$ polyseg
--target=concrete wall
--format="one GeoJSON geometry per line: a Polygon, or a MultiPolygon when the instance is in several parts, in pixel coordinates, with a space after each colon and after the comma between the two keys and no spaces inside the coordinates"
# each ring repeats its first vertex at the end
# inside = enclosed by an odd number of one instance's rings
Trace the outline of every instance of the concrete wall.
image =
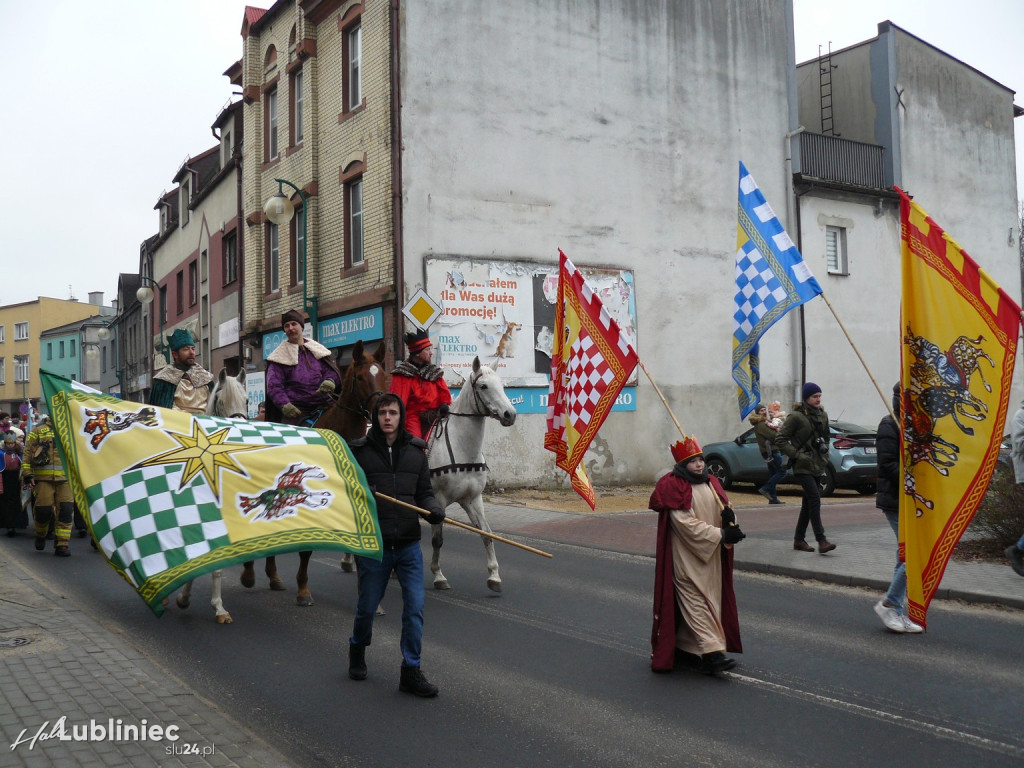
{"type": "MultiPolygon", "coordinates": [[[[424,285],[424,261],[434,254],[556,263],[559,246],[579,265],[633,268],[636,281],[638,351],[686,430],[705,442],[729,438],[742,430],[730,373],[738,164],[743,159],[779,212],[785,209],[784,135],[788,131],[786,86],[791,35],[790,3],[748,0],[541,2],[502,4],[449,0],[430,4],[404,3],[401,31],[405,295],[424,285]]],[[[636,412],[613,413],[600,433],[600,481],[649,481],[672,462],[667,448],[679,435],[649,383],[641,376],[636,412]]],[[[486,451],[495,482],[509,484],[565,482],[543,445],[544,416],[528,414],[507,431],[490,426],[486,451]]],[[[789,391],[790,373],[765,382],[767,391],[789,391]]]]}

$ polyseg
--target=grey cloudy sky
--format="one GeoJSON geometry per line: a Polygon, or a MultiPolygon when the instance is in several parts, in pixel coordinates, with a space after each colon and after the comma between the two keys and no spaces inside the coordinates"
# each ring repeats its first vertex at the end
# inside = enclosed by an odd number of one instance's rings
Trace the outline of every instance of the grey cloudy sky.
{"type": "MultiPolygon", "coordinates": [[[[46,3],[0,0],[0,64],[9,75],[0,135],[5,173],[0,190],[0,305],[29,301],[41,296],[87,300],[89,291],[103,291],[108,304],[116,295],[118,274],[137,271],[139,244],[157,230],[154,205],[186,157],[214,146],[210,126],[234,90],[222,73],[242,55],[240,31],[246,3],[238,0],[52,0],[46,3]]],[[[794,0],[797,62],[817,57],[819,45],[835,50],[876,36],[878,22],[887,19],[1015,90],[1024,88],[1024,47],[1018,41],[1024,27],[1024,5],[1017,0],[860,0],[848,4],[825,0],[794,0]]],[[[1017,126],[1018,179],[1024,178],[1024,128],[1017,126]]],[[[270,7],[269,0],[250,4],[270,7]]]]}

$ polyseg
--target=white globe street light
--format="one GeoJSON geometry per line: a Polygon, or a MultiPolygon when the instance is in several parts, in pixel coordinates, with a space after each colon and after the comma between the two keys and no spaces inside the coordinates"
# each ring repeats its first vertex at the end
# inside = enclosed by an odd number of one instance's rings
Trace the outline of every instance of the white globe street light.
{"type": "Polygon", "coordinates": [[[289,198],[280,191],[268,199],[264,207],[264,211],[268,219],[274,224],[278,226],[289,223],[294,215],[294,206],[289,198]]]}

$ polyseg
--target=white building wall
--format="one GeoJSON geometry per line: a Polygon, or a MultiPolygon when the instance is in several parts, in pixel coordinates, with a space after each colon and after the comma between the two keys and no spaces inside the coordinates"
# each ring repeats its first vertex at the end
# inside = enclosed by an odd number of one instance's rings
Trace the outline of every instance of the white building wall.
{"type": "MultiPolygon", "coordinates": [[[[784,135],[787,131],[787,72],[791,62],[791,4],[783,0],[635,1],[480,3],[473,0],[404,4],[401,33],[405,295],[424,285],[425,259],[437,255],[556,263],[559,246],[579,265],[633,268],[636,282],[638,351],[687,433],[705,442],[729,438],[741,431],[731,367],[738,162],[743,159],[781,215],[785,209],[784,135]]],[[[601,468],[594,482],[649,481],[672,463],[667,447],[680,436],[646,377],[640,376],[636,412],[612,413],[601,432],[601,468]]],[[[565,482],[564,473],[554,470],[553,455],[543,450],[544,416],[527,414],[508,430],[490,426],[486,452],[495,482],[508,485],[565,482]]],[[[793,371],[791,366],[766,376],[765,392],[791,392],[793,371]]],[[[778,324],[780,338],[792,337],[791,320],[778,324]]]]}

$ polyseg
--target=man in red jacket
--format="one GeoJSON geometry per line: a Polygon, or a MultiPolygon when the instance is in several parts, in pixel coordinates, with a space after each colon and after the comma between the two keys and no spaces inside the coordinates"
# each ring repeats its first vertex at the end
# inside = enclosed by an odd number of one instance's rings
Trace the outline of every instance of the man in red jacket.
{"type": "Polygon", "coordinates": [[[433,346],[426,331],[418,329],[412,333],[406,333],[404,339],[409,352],[408,359],[401,362],[392,373],[389,391],[399,396],[405,405],[405,428],[416,437],[427,440],[432,425],[439,415],[447,415],[452,398],[441,368],[433,364],[433,346]]]}

